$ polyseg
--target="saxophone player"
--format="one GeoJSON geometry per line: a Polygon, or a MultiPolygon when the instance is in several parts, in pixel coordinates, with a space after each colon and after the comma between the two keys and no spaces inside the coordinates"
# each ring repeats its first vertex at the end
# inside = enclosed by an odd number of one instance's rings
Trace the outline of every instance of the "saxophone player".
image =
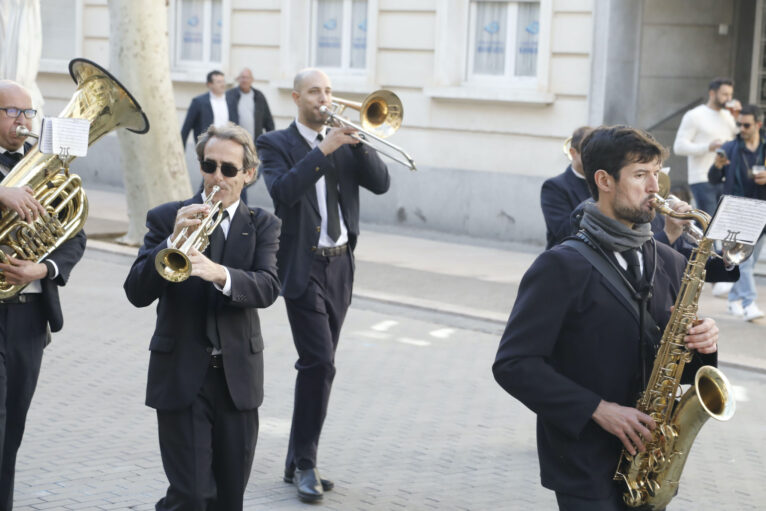
{"type": "MultiPolygon", "coordinates": [[[[650,198],[659,191],[658,177],[666,151],[649,133],[623,126],[595,128],[582,142],[582,159],[586,178],[595,202],[586,206],[579,236],[542,253],[524,275],[493,365],[493,373],[499,385],[537,414],[538,455],[543,486],[555,491],[560,510],[629,510],[622,500],[622,489],[613,479],[616,463],[623,447],[632,454],[646,449],[642,441],[657,426],[651,417],[634,408],[637,396],[643,387],[680,286],[686,262],[685,258],[667,245],[653,241],[650,223],[655,215],[650,198]]],[[[683,376],[688,377],[702,365],[716,365],[718,328],[711,318],[695,322],[683,340],[694,355],[683,376]]]]}

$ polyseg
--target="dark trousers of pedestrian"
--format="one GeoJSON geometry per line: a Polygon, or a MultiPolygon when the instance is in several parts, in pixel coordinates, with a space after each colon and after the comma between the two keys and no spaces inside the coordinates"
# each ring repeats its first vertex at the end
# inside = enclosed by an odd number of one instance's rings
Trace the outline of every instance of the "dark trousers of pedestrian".
{"type": "Polygon", "coordinates": [[[36,386],[40,370],[43,352],[49,335],[40,295],[35,295],[36,300],[30,303],[16,304],[0,304],[0,443],[2,466],[0,470],[0,511],[10,511],[13,506],[13,499],[16,456],[22,440],[26,418],[36,386]]]}
{"type": "Polygon", "coordinates": [[[557,503],[559,507],[559,511],[630,511],[636,509],[628,506],[624,503],[622,496],[622,487],[615,487],[615,489],[609,497],[602,499],[589,499],[556,492],[557,503]]]}
{"type": "Polygon", "coordinates": [[[353,278],[353,271],[350,252],[346,252],[340,255],[327,257],[317,256],[313,259],[308,286],[302,296],[296,299],[285,299],[287,312],[298,357],[295,366],[298,372],[296,379],[292,424],[286,462],[286,472],[291,473],[296,467],[302,470],[316,467],[318,444],[322,428],[327,412],[331,388],[335,373],[334,359],[341,328],[351,301],[353,278]]]}
{"type": "Polygon", "coordinates": [[[192,404],[187,408],[176,411],[157,411],[159,440],[163,465],[169,484],[166,496],[156,504],[157,511],[238,511],[243,509],[244,494],[251,470],[258,432],[258,409],[241,411],[236,408],[230,396],[225,379],[224,368],[210,367],[202,388],[192,404]]]}

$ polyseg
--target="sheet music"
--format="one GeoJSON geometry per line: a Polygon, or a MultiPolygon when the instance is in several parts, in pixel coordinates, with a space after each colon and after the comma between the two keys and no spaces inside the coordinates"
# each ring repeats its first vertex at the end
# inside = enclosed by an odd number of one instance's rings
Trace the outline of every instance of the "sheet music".
{"type": "Polygon", "coordinates": [[[705,236],[710,239],[728,241],[734,241],[750,245],[754,245],[766,225],[766,201],[725,195],[720,202],[713,218],[708,228],[705,236]]]}
{"type": "Polygon", "coordinates": [[[84,119],[62,118],[51,118],[47,117],[43,119],[39,144],[40,151],[45,154],[66,154],[81,157],[87,155],[89,135],[90,121],[84,119]]]}

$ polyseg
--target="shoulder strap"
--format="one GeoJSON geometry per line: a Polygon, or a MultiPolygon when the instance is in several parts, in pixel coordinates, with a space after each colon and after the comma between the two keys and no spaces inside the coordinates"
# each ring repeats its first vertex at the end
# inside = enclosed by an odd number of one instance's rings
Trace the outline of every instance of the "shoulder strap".
{"type": "Polygon", "coordinates": [[[560,244],[573,248],[579,252],[620,294],[638,321],[640,315],[638,304],[629,290],[622,276],[608,261],[582,239],[578,237],[570,237],[560,244]]]}

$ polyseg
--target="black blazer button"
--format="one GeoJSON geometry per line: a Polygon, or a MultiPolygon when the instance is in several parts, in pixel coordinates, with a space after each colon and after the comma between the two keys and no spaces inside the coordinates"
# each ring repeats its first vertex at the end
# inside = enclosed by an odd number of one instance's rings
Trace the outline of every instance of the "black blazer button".
{"type": "Polygon", "coordinates": [[[206,349],[207,353],[210,353],[208,354],[212,353],[213,348],[211,347],[207,347],[206,349]]]}
{"type": "Polygon", "coordinates": [[[316,246],[312,246],[311,249],[312,252],[314,252],[318,249],[317,248],[316,246]]]}

